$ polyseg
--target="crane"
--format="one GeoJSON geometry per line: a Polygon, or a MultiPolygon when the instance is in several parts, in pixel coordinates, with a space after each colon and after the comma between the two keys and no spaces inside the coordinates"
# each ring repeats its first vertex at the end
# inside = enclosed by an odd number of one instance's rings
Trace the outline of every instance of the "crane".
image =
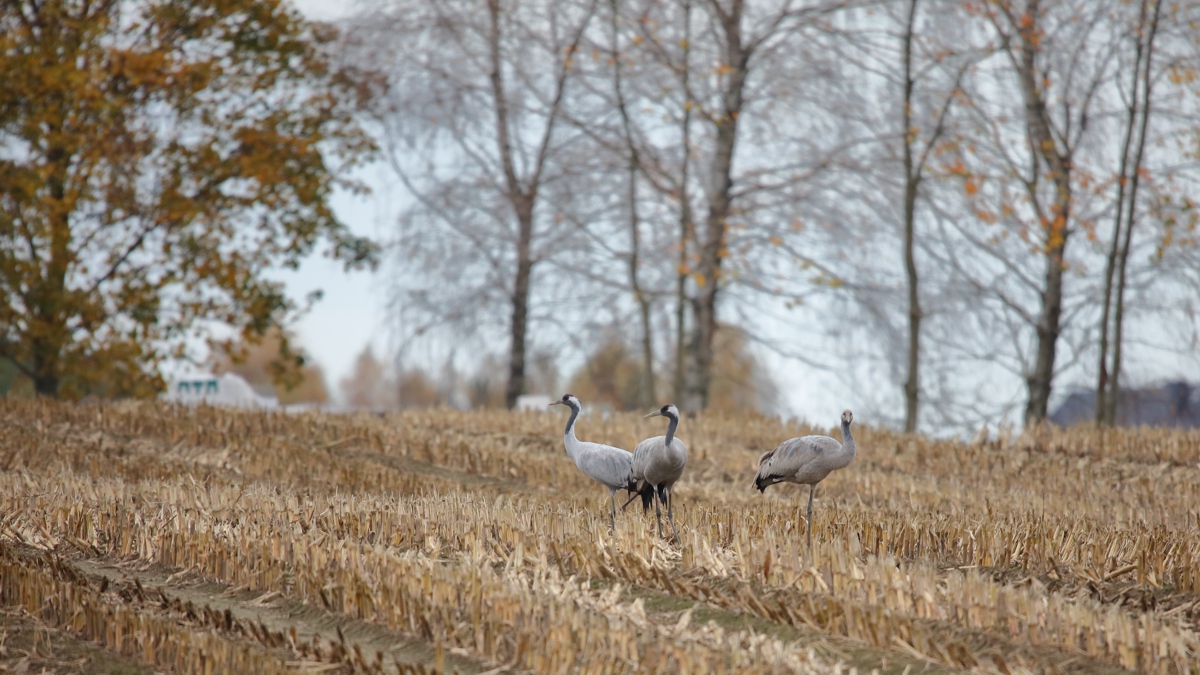
{"type": "Polygon", "coordinates": [[[585,475],[607,487],[610,493],[610,530],[615,533],[615,492],[622,489],[632,491],[635,486],[631,476],[631,464],[633,456],[629,451],[611,446],[595,443],[578,441],[574,429],[577,417],[583,408],[579,399],[570,394],[564,394],[561,399],[553,402],[548,405],[565,405],[572,410],[564,432],[564,443],[567,454],[585,475]]]}
{"type": "Polygon", "coordinates": [[[810,485],[810,494],[808,505],[808,545],[811,552],[812,506],[816,485],[834,471],[848,466],[856,455],[856,446],[850,428],[853,417],[851,410],[847,409],[841,413],[841,424],[842,444],[829,436],[811,435],[789,439],[780,444],[773,450],[761,456],[754,486],[765,494],[765,489],[774,483],[787,482],[810,485]]]}
{"type": "Polygon", "coordinates": [[[659,536],[663,537],[660,502],[665,507],[676,542],[680,540],[673,522],[673,487],[682,475],[688,457],[686,445],[675,436],[679,421],[679,410],[672,404],[668,404],[644,417],[664,416],[670,421],[665,435],[647,439],[638,444],[634,450],[632,464],[632,477],[636,484],[636,493],[623,505],[623,509],[638,496],[642,497],[643,508],[645,513],[657,492],[658,500],[655,505],[659,536]]]}

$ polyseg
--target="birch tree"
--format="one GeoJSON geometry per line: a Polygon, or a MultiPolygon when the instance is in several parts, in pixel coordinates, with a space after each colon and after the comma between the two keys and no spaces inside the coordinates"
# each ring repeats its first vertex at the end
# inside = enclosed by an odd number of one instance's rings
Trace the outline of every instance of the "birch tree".
{"type": "Polygon", "coordinates": [[[502,331],[508,342],[506,402],[511,408],[526,388],[526,370],[535,268],[553,252],[546,248],[550,230],[562,227],[552,211],[559,212],[571,171],[560,159],[567,144],[561,119],[576,68],[577,49],[596,12],[596,3],[510,3],[497,0],[433,3],[399,0],[383,7],[368,9],[351,24],[357,40],[354,59],[386,68],[392,93],[380,119],[391,166],[416,204],[403,214],[396,245],[403,262],[423,269],[423,274],[410,274],[401,284],[396,300],[409,333],[418,335],[435,329],[474,334],[487,345],[489,331],[502,331]]]}

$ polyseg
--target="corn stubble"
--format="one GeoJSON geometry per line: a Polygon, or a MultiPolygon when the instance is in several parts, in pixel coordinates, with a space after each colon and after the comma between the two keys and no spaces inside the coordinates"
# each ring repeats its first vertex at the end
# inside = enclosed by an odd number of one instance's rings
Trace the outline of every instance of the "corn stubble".
{"type": "MultiPolygon", "coordinates": [[[[987,443],[937,441],[862,428],[856,463],[820,485],[812,554],[804,545],[803,490],[773,487],[764,498],[751,488],[755,459],[782,438],[823,430],[753,418],[703,417],[683,425],[692,456],[678,492],[679,547],[656,538],[652,521],[632,509],[618,517],[615,538],[607,534],[606,496],[562,452],[558,418],[539,414],[432,411],[377,417],[267,414],[129,404],[91,407],[0,401],[4,434],[0,441],[0,598],[54,626],[154,667],[184,672],[423,672],[496,670],[551,672],[815,672],[936,668],[988,672],[1097,672],[1200,673],[1200,433],[1163,430],[1046,430],[987,443]],[[402,654],[344,637],[304,640],[305,625],[276,630],[171,599],[170,585],[207,583],[247,589],[321,608],[331,622],[363,621],[428,647],[402,654]],[[80,560],[122,567],[133,580],[119,587],[84,573],[80,560]],[[170,574],[160,597],[137,581],[137,569],[170,574]]],[[[628,447],[654,430],[636,415],[581,420],[588,436],[628,447]]]]}

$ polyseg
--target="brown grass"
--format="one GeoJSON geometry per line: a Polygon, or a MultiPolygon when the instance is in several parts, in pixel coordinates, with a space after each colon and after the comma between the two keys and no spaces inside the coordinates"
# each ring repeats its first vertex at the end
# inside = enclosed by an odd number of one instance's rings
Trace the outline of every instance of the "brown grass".
{"type": "MultiPolygon", "coordinates": [[[[692,452],[675,507],[682,545],[659,541],[649,520],[633,509],[618,517],[615,539],[607,534],[607,493],[578,472],[561,449],[561,417],[537,413],[421,411],[383,418],[253,413],[134,404],[88,407],[9,401],[0,404],[0,560],[4,602],[49,625],[152,667],[190,672],[331,670],[380,671],[786,672],[956,670],[995,672],[1099,672],[1200,673],[1200,432],[1046,430],[1001,442],[967,445],[857,427],[858,458],[818,487],[812,555],[804,546],[803,490],[782,485],[761,496],[751,486],[755,458],[780,440],[812,430],[759,418],[713,416],[684,420],[681,433],[692,452]],[[256,610],[221,599],[229,591],[315,608],[256,626],[256,610]],[[96,572],[102,564],[128,571],[126,582],[96,572]]],[[[662,429],[635,416],[581,419],[579,435],[628,447],[662,429]]]]}

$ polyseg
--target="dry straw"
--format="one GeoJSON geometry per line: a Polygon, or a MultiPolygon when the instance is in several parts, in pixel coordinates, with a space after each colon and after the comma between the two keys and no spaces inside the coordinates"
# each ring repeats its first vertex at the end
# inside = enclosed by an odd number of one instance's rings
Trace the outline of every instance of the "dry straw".
{"type": "MultiPolygon", "coordinates": [[[[30,607],[42,596],[9,596],[9,583],[57,598],[64,608],[105,601],[37,561],[49,555],[149,564],[303,601],[423,640],[434,655],[426,665],[388,665],[388,671],[439,668],[447,649],[492,666],[545,671],[824,672],[834,667],[922,663],[995,672],[1120,668],[1156,673],[1200,673],[1200,531],[1200,433],[1174,431],[1042,431],[1003,442],[964,445],[862,429],[857,461],[818,490],[825,516],[815,523],[813,555],[804,548],[801,492],[785,489],[763,498],[750,485],[756,454],[807,428],[766,419],[699,418],[683,426],[692,457],[680,488],[680,547],[667,545],[631,506],[610,538],[600,498],[561,450],[557,418],[534,413],[422,411],[384,418],[250,413],[144,405],[74,407],[50,403],[3,402],[3,419],[0,538],[12,550],[5,568],[5,602],[30,607]]],[[[115,641],[78,617],[56,620],[69,631],[159,666],[195,672],[200,647],[195,629],[123,604],[122,639],[115,641]]],[[[205,658],[342,663],[355,660],[330,648],[273,655],[270,639],[213,627],[205,658]]],[[[629,446],[652,429],[634,415],[582,420],[587,436],[629,446]]]]}

